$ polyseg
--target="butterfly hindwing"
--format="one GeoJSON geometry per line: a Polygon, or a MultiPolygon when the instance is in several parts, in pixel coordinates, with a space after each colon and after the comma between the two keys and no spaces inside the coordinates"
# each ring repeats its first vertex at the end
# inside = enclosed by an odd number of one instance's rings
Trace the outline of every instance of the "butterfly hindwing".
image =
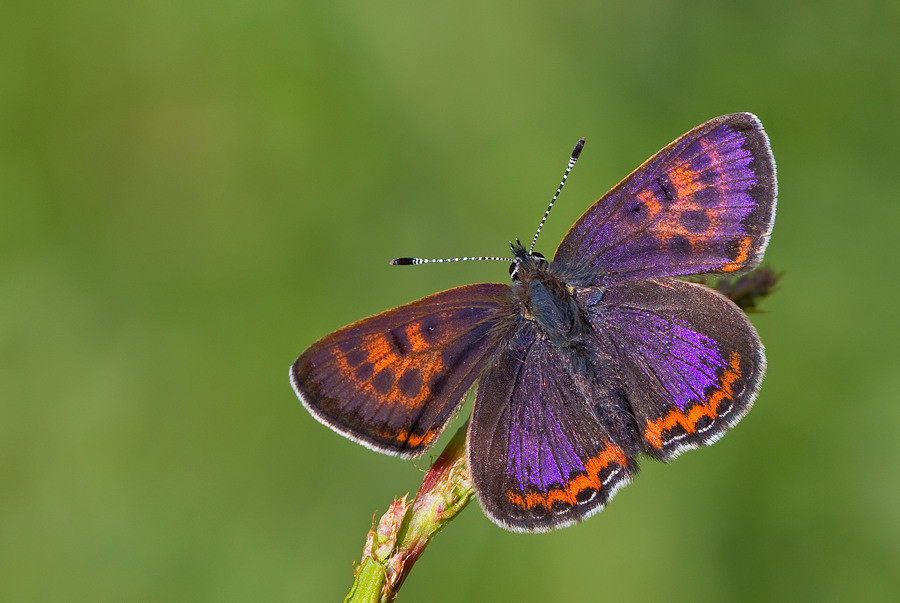
{"type": "Polygon", "coordinates": [[[421,455],[438,436],[494,351],[498,332],[509,312],[509,287],[501,284],[478,284],[447,290],[349,325],[321,339],[308,348],[291,367],[290,376],[293,387],[307,409],[320,421],[336,431],[377,451],[409,457],[421,455]]]}
{"type": "Polygon", "coordinates": [[[603,423],[592,406],[596,399],[611,396],[602,387],[603,380],[592,378],[593,370],[583,365],[585,359],[564,351],[536,333],[531,325],[526,324],[518,332],[510,344],[489,367],[479,383],[468,439],[468,460],[476,493],[486,514],[501,526],[514,531],[546,531],[575,523],[601,510],[618,489],[628,483],[637,469],[631,454],[637,451],[637,430],[628,416],[624,431],[603,423]]]}
{"type": "Polygon", "coordinates": [[[750,113],[736,113],[715,118],[686,133],[652,157],[587,210],[568,232],[556,252],[553,262],[583,282],[608,283],[647,278],[702,273],[727,273],[752,269],[761,260],[771,232],[776,202],[775,167],[767,137],[758,119],[750,113]]]}
{"type": "Polygon", "coordinates": [[[624,388],[641,435],[644,452],[666,461],[684,450],[713,443],[748,412],[756,396],[765,368],[766,361],[763,347],[755,330],[741,310],[725,297],[705,286],[674,279],[656,279],[613,285],[600,294],[595,291],[582,300],[600,345],[616,357],[624,388]]]}

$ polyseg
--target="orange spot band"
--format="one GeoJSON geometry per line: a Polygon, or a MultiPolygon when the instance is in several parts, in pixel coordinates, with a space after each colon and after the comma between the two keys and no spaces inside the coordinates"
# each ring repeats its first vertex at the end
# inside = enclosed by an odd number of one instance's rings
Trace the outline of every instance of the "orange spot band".
{"type": "Polygon", "coordinates": [[[740,363],[741,355],[734,351],[730,358],[730,366],[722,375],[719,386],[709,397],[705,403],[696,404],[686,413],[676,410],[653,422],[648,422],[643,437],[656,448],[661,450],[663,445],[662,433],[680,424],[687,433],[696,433],[696,424],[704,415],[715,421],[718,415],[718,407],[722,400],[727,398],[733,400],[732,384],[741,377],[740,363]]]}
{"type": "Polygon", "coordinates": [[[722,271],[727,272],[735,271],[741,268],[747,260],[752,240],[750,236],[746,236],[741,239],[739,246],[738,254],[735,260],[724,265],[721,269],[722,271]]]}
{"type": "Polygon", "coordinates": [[[698,179],[699,174],[685,165],[681,165],[668,172],[668,176],[676,191],[676,197],[680,198],[684,198],[694,194],[705,187],[698,179]]]}
{"type": "Polygon", "coordinates": [[[607,444],[605,449],[597,456],[588,459],[585,465],[585,470],[571,479],[560,488],[554,488],[545,492],[534,492],[523,495],[508,490],[507,495],[509,501],[520,508],[531,509],[539,506],[549,510],[554,502],[561,501],[570,506],[575,506],[577,502],[577,495],[586,490],[591,489],[599,491],[604,485],[599,476],[600,472],[612,463],[625,467],[627,463],[627,457],[620,448],[607,444]]]}
{"type": "Polygon", "coordinates": [[[358,390],[372,399],[386,404],[414,409],[420,408],[431,394],[431,389],[427,385],[435,374],[446,370],[440,355],[440,349],[429,347],[422,337],[419,324],[415,323],[406,328],[406,334],[410,342],[411,350],[405,355],[400,355],[395,352],[387,336],[382,334],[370,335],[363,340],[359,348],[366,353],[365,361],[372,365],[371,376],[367,379],[356,378],[355,369],[349,365],[346,354],[336,347],[332,350],[332,354],[339,369],[339,373],[358,390]],[[397,385],[397,381],[405,372],[416,369],[421,379],[421,386],[413,397],[406,396],[397,385]],[[371,382],[372,378],[386,368],[393,372],[394,380],[388,392],[377,392],[371,382]]]}
{"type": "Polygon", "coordinates": [[[416,448],[427,444],[436,436],[437,432],[435,429],[430,429],[421,435],[414,434],[405,429],[402,429],[398,432],[394,433],[387,431],[379,431],[376,435],[386,440],[393,440],[400,443],[406,443],[409,448],[416,448]]]}

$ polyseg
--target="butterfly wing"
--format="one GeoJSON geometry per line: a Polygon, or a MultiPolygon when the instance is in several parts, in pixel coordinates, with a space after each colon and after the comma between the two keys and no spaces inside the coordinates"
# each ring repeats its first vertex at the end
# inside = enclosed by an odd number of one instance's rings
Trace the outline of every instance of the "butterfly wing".
{"type": "Polygon", "coordinates": [[[629,482],[636,469],[632,456],[638,449],[638,434],[632,417],[623,406],[621,411],[598,415],[592,408],[592,398],[625,401],[606,387],[608,382],[587,363],[590,355],[565,351],[538,335],[531,323],[526,322],[489,367],[480,381],[468,435],[468,461],[476,494],[487,516],[501,527],[515,531],[541,532],[573,524],[601,510],[618,489],[629,482]]]}
{"type": "Polygon", "coordinates": [[[772,229],[776,203],[776,183],[775,166],[767,137],[758,119],[748,112],[718,117],[695,128],[670,144],[644,163],[586,211],[565,236],[555,255],[554,264],[576,281],[608,283],[645,278],[703,273],[727,273],[751,269],[761,260],[772,229]]]}
{"type": "Polygon", "coordinates": [[[617,284],[604,291],[596,289],[580,301],[598,339],[598,345],[616,358],[625,391],[640,432],[644,452],[663,460],[672,459],[683,450],[711,444],[737,423],[750,409],[758,391],[766,366],[764,349],[755,330],[741,310],[728,299],[707,287],[674,279],[656,279],[617,284]]]}
{"type": "Polygon", "coordinates": [[[290,376],[293,387],[303,404],[319,421],[345,436],[379,452],[409,457],[421,455],[438,436],[493,353],[504,322],[509,315],[510,287],[500,284],[478,284],[448,290],[365,319],[336,331],[311,345],[291,367],[290,376]]]}

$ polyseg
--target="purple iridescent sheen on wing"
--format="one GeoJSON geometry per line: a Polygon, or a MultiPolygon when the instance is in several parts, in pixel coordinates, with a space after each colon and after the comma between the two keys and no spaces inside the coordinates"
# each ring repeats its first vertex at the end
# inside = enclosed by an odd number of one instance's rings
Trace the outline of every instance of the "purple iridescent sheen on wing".
{"type": "Polygon", "coordinates": [[[480,382],[469,432],[469,464],[477,494],[486,513],[499,524],[516,531],[543,531],[572,524],[600,510],[619,488],[630,480],[636,467],[627,452],[639,449],[637,427],[632,420],[625,431],[615,428],[615,418],[598,416],[592,405],[594,399],[605,400],[616,394],[605,389],[603,380],[576,354],[561,350],[541,336],[526,322],[515,336],[508,350],[500,354],[480,382]]]}
{"type": "Polygon", "coordinates": [[[751,269],[757,265],[768,242],[775,210],[775,168],[767,138],[758,119],[750,114],[740,113],[720,117],[701,125],[672,143],[642,165],[587,211],[568,232],[557,251],[554,264],[573,280],[586,284],[603,284],[656,277],[704,273],[725,273],[751,269]]]}
{"type": "Polygon", "coordinates": [[[715,340],[692,329],[684,322],[674,318],[667,319],[632,308],[617,308],[612,319],[629,326],[628,333],[634,343],[636,352],[643,358],[652,358],[661,364],[667,364],[666,368],[656,373],[661,385],[668,391],[677,407],[682,411],[688,404],[702,401],[706,389],[716,384],[716,374],[727,366],[727,359],[723,357],[719,346],[715,340]]]}
{"type": "Polygon", "coordinates": [[[570,410],[564,406],[555,404],[565,399],[571,387],[558,366],[548,365],[549,356],[540,344],[532,347],[533,354],[528,354],[519,374],[517,391],[523,398],[523,403],[509,404],[503,417],[505,431],[509,433],[510,441],[506,470],[521,490],[529,486],[536,486],[542,490],[547,490],[554,484],[561,484],[567,481],[571,473],[584,470],[584,462],[579,456],[571,439],[571,432],[574,427],[564,431],[563,426],[573,422],[570,410]]]}
{"type": "Polygon", "coordinates": [[[624,382],[625,393],[642,435],[644,453],[668,460],[684,450],[712,443],[743,417],[753,404],[765,369],[764,349],[755,330],[742,311],[726,298],[705,286],[673,279],[660,279],[617,284],[607,289],[599,302],[592,291],[581,292],[599,347],[614,355],[624,382]]]}

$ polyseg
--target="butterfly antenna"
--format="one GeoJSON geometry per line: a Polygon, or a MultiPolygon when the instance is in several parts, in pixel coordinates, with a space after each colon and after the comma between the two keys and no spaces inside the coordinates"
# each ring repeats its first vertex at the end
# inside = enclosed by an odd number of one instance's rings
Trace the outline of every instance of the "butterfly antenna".
{"type": "Polygon", "coordinates": [[[585,138],[583,137],[576,143],[569,160],[566,169],[556,192],[552,198],[535,234],[528,253],[532,253],[539,235],[546,221],[553,206],[560,194],[570,173],[579,157],[585,143],[585,138]]]}
{"type": "Polygon", "coordinates": [[[406,257],[396,258],[390,261],[390,265],[416,265],[430,263],[440,263],[466,261],[496,261],[513,262],[514,260],[509,258],[490,256],[472,256],[470,257],[444,258],[442,259],[429,259],[406,257]]]}

